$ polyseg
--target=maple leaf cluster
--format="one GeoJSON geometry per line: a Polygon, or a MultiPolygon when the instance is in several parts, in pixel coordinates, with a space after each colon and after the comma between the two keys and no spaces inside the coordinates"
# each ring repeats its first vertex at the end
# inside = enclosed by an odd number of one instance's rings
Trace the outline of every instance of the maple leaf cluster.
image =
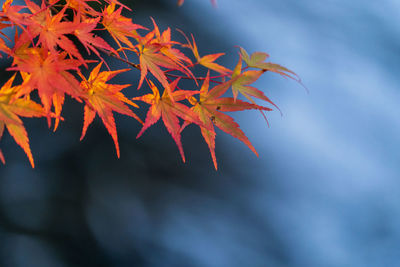
{"type": "MultiPolygon", "coordinates": [[[[277,107],[263,92],[251,86],[265,71],[271,71],[293,79],[299,79],[293,72],[277,64],[265,62],[269,54],[257,52],[250,55],[241,47],[239,53],[239,60],[233,71],[215,62],[223,53],[200,55],[193,34],[190,39],[183,34],[186,39],[185,44],[172,40],[170,27],[161,32],[154,20],[152,31],[134,22],[129,18],[123,16],[122,11],[130,9],[116,0],[107,0],[103,2],[95,0],[43,0],[40,5],[29,0],[25,0],[23,5],[15,5],[12,0],[8,0],[3,3],[0,13],[0,50],[2,54],[12,58],[12,64],[7,70],[15,73],[0,89],[0,139],[5,128],[16,142],[25,152],[32,166],[34,162],[27,133],[21,117],[45,117],[49,126],[56,130],[60,122],[65,119],[61,116],[64,101],[66,96],[70,97],[83,104],[83,125],[81,140],[83,139],[89,126],[98,114],[113,140],[118,158],[120,154],[114,112],[132,117],[143,125],[136,138],[138,138],[152,125],[161,119],[177,145],[183,161],[186,161],[181,141],[181,133],[187,125],[194,124],[198,126],[209,148],[215,168],[217,164],[215,153],[215,126],[243,142],[256,154],[258,154],[235,120],[225,113],[253,109],[263,112],[272,110],[271,105],[277,107]],[[130,99],[121,91],[133,85],[127,84],[113,84],[108,82],[117,75],[132,70],[140,71],[140,79],[135,87],[139,90],[145,82],[152,92],[130,99]],[[146,118],[142,121],[134,112],[132,108],[138,108],[137,101],[150,105],[146,118]],[[105,58],[113,57],[125,63],[130,68],[110,70],[105,58]],[[179,87],[179,82],[184,79],[194,80],[196,90],[184,90],[179,87]],[[206,77],[196,77],[191,70],[199,65],[209,70],[206,77]],[[113,38],[112,42],[105,41],[98,33],[107,32],[113,38]],[[13,41],[3,31],[8,28],[16,31],[13,41]],[[255,104],[254,98],[265,101],[270,107],[255,104]],[[91,53],[97,56],[98,60],[87,60],[91,53]],[[82,71],[88,69],[91,74],[86,78],[82,71]],[[103,10],[96,9],[93,4],[102,4],[103,10]],[[248,101],[237,99],[240,94],[248,101]],[[85,49],[81,53],[78,49],[79,45],[85,49]],[[231,93],[233,97],[227,97],[225,93],[231,93]],[[191,58],[186,54],[191,51],[191,58]]],[[[0,149],[0,160],[4,163],[4,156],[0,149]]]]}

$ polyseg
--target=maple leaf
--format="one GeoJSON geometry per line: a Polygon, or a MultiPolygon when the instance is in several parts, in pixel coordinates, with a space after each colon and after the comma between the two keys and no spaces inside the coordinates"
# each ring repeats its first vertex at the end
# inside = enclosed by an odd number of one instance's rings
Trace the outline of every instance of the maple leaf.
{"type": "Polygon", "coordinates": [[[263,100],[273,105],[279,110],[276,104],[271,101],[263,92],[256,88],[249,85],[255,82],[265,71],[263,70],[251,70],[241,73],[242,69],[242,59],[240,56],[239,61],[234,70],[232,76],[232,89],[235,102],[239,92],[244,96],[251,102],[255,104],[253,97],[263,100]]]}
{"type": "Polygon", "coordinates": [[[185,163],[185,157],[181,141],[181,128],[178,117],[183,118],[181,119],[209,128],[201,122],[197,115],[190,108],[183,104],[176,101],[181,101],[193,95],[198,93],[198,91],[192,91],[180,90],[174,91],[180,79],[177,79],[170,84],[171,92],[170,96],[166,89],[161,97],[157,87],[150,80],[150,87],[153,93],[138,97],[133,98],[133,100],[139,100],[151,105],[148,112],[143,127],[136,137],[138,138],[143,134],[145,130],[162,118],[163,122],[165,126],[177,145],[183,161],[185,163]]]}
{"type": "Polygon", "coordinates": [[[42,6],[40,7],[35,3],[29,0],[25,0],[26,7],[29,9],[32,14],[28,17],[30,21],[26,22],[28,25],[33,23],[37,23],[40,25],[45,26],[46,22],[47,12],[45,12],[47,8],[44,1],[42,1],[42,6]]]}
{"type": "Polygon", "coordinates": [[[140,88],[149,70],[153,75],[163,86],[163,87],[169,91],[171,90],[165,74],[160,67],[171,68],[181,68],[177,64],[167,57],[159,53],[160,48],[156,46],[146,45],[148,46],[140,47],[139,52],[139,56],[141,76],[139,81],[138,88],[140,88]]]}
{"type": "MultiPolygon", "coordinates": [[[[171,31],[169,27],[161,34],[159,29],[153,18],[151,18],[154,26],[154,29],[150,35],[154,39],[144,38],[149,43],[154,47],[158,48],[160,53],[170,59],[172,64],[165,66],[170,69],[167,71],[177,70],[182,72],[188,77],[192,79],[197,83],[196,77],[193,74],[185,64],[193,65],[192,61],[178,49],[174,48],[173,49],[173,45],[182,45],[181,43],[171,40],[171,31]]],[[[159,65],[163,65],[162,61],[159,65]]],[[[155,61],[156,64],[159,61],[155,61]]]]}
{"type": "Polygon", "coordinates": [[[22,14],[18,12],[24,8],[24,6],[16,5],[12,5],[13,1],[14,0],[7,0],[3,3],[2,8],[0,12],[0,16],[7,18],[11,23],[19,26],[23,29],[22,25],[24,25],[26,20],[27,14],[22,14]]]}
{"type": "Polygon", "coordinates": [[[154,26],[154,30],[145,36],[140,38],[139,43],[136,47],[139,55],[141,77],[138,86],[140,88],[149,70],[158,81],[159,81],[168,92],[171,97],[171,92],[172,92],[165,74],[161,69],[161,67],[167,68],[173,70],[178,70],[190,77],[195,78],[191,71],[182,63],[183,61],[192,62],[187,57],[175,51],[172,47],[173,42],[171,40],[167,30],[165,34],[161,35],[157,26],[153,19],[154,26]]]}
{"type": "Polygon", "coordinates": [[[91,32],[95,29],[101,18],[100,17],[96,18],[85,18],[82,22],[82,18],[79,14],[74,17],[73,23],[77,26],[75,26],[74,34],[80,41],[84,46],[89,54],[91,49],[97,56],[101,58],[99,53],[96,48],[96,47],[110,51],[115,54],[117,53],[105,40],[91,32]]]}
{"type": "Polygon", "coordinates": [[[66,53],[62,53],[60,54],[56,52],[51,53],[41,48],[27,48],[23,46],[13,54],[14,58],[13,67],[7,69],[10,70],[19,70],[23,76],[24,81],[17,93],[17,98],[23,95],[27,95],[32,91],[37,89],[42,103],[46,112],[48,115],[48,122],[50,126],[50,110],[52,105],[54,105],[56,110],[56,117],[59,118],[62,107],[64,92],[78,100],[82,91],[78,81],[76,79],[68,70],[72,70],[79,71],[78,67],[82,64],[78,60],[70,59],[66,59],[66,53]]]}
{"type": "Polygon", "coordinates": [[[116,128],[113,112],[117,112],[134,118],[143,123],[136,114],[132,112],[126,104],[134,107],[138,107],[137,105],[125,97],[120,91],[131,84],[118,85],[105,83],[120,73],[128,71],[131,69],[123,69],[115,71],[107,71],[99,72],[103,63],[99,63],[93,70],[87,80],[81,75],[82,79],[81,85],[84,90],[84,94],[82,96],[84,99],[86,104],[84,108],[84,123],[82,133],[80,140],[84,138],[88,127],[92,122],[97,113],[111,136],[112,136],[115,146],[118,159],[120,157],[120,153],[116,128]]]}
{"type": "Polygon", "coordinates": [[[72,41],[64,35],[73,33],[77,26],[75,23],[68,21],[62,21],[67,7],[66,5],[61,11],[54,15],[51,14],[51,10],[47,9],[44,11],[40,11],[39,7],[32,3],[30,8],[40,14],[44,12],[45,14],[45,18],[41,17],[33,16],[27,28],[29,32],[32,36],[32,39],[39,35],[37,46],[42,45],[48,49],[52,52],[56,52],[57,45],[68,53],[77,58],[83,63],[85,62],[78,50],[72,41]]]}
{"type": "Polygon", "coordinates": [[[217,59],[225,54],[225,53],[210,54],[202,57],[200,57],[197,46],[193,34],[191,35],[192,39],[191,43],[189,39],[182,31],[180,31],[183,35],[187,41],[187,45],[184,45],[187,47],[191,49],[198,63],[207,68],[215,71],[222,74],[226,74],[231,72],[231,70],[214,62],[217,59]]]}
{"type": "MultiPolygon", "coordinates": [[[[200,127],[202,135],[209,148],[215,169],[217,170],[217,163],[215,153],[215,139],[216,135],[213,124],[225,132],[240,140],[245,144],[258,156],[257,152],[239,126],[234,120],[233,118],[221,112],[227,112],[247,110],[254,109],[267,111],[271,111],[272,109],[232,98],[230,97],[220,97],[230,88],[232,81],[217,85],[209,91],[209,72],[201,88],[198,101],[194,96],[189,98],[190,103],[194,106],[190,109],[198,115],[200,119],[207,127],[200,127]]],[[[186,121],[182,127],[182,131],[188,124],[186,121]]]]}
{"type": "Polygon", "coordinates": [[[154,26],[154,28],[153,32],[155,33],[155,38],[150,43],[158,45],[162,48],[160,48],[160,52],[185,69],[190,76],[194,75],[188,70],[184,64],[185,63],[191,65],[193,64],[191,60],[178,49],[171,47],[174,45],[182,45],[181,43],[174,41],[171,40],[171,30],[169,27],[161,34],[159,29],[153,18],[151,18],[154,26]]]}
{"type": "Polygon", "coordinates": [[[277,73],[283,76],[297,81],[300,82],[300,80],[296,73],[278,64],[269,62],[263,62],[270,56],[266,53],[262,52],[255,52],[249,56],[245,49],[241,47],[240,48],[240,52],[241,56],[246,63],[248,67],[256,68],[260,69],[264,71],[269,71],[277,73]]]}
{"type": "MultiPolygon", "coordinates": [[[[45,115],[45,113],[42,106],[31,100],[27,97],[15,99],[15,95],[19,88],[19,86],[11,87],[15,77],[15,73],[3,86],[0,90],[0,139],[4,131],[5,127],[16,142],[25,152],[33,168],[34,166],[34,160],[30,149],[28,136],[22,121],[18,116],[27,117],[41,117],[45,115]]],[[[0,159],[4,164],[4,157],[0,150],[0,159]]]]}
{"type": "Polygon", "coordinates": [[[138,38],[137,29],[147,29],[142,26],[137,24],[133,24],[131,19],[121,15],[122,10],[122,6],[115,11],[116,4],[115,6],[114,0],[102,13],[102,23],[105,28],[111,35],[120,48],[122,49],[121,42],[125,44],[131,48],[135,47],[127,37],[138,38]]]}

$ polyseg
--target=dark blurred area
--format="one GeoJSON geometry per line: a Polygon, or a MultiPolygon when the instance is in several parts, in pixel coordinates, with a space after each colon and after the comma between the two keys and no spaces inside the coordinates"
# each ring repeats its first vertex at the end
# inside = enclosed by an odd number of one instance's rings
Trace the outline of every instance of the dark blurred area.
{"type": "MultiPolygon", "coordinates": [[[[270,129],[256,111],[234,116],[261,155],[258,159],[240,142],[221,132],[217,132],[216,147],[219,170],[214,170],[207,146],[196,127],[188,127],[183,133],[182,140],[188,163],[183,164],[173,140],[160,122],[148,129],[140,139],[135,139],[141,126],[132,119],[115,115],[122,158],[116,158],[113,141],[98,117],[90,127],[84,140],[79,142],[83,121],[83,105],[68,98],[63,111],[64,121],[55,133],[48,129],[45,119],[24,119],[37,167],[32,170],[23,151],[6,132],[1,140],[0,146],[6,158],[6,166],[0,166],[0,267],[94,266],[211,267],[228,266],[336,266],[400,266],[400,207],[399,203],[400,170],[399,166],[400,128],[398,121],[400,93],[398,75],[400,55],[399,20],[396,14],[400,7],[395,1],[385,0],[381,4],[338,1],[288,0],[276,1],[251,0],[247,1],[220,0],[215,10],[207,0],[187,0],[182,8],[177,8],[175,0],[124,1],[132,7],[134,21],[152,28],[150,16],[154,18],[161,28],[178,28],[195,35],[201,53],[228,52],[221,62],[233,68],[237,59],[237,44],[245,47],[249,52],[265,51],[271,54],[271,60],[295,70],[310,90],[309,94],[296,83],[271,74],[258,84],[284,112],[283,118],[277,110],[269,114],[270,129]]],[[[112,81],[136,85],[140,74],[134,70],[120,75],[112,81]]],[[[11,75],[3,70],[11,63],[3,58],[0,66],[2,83],[11,75]]],[[[173,38],[182,40],[180,34],[173,30],[173,38]]],[[[142,105],[141,118],[145,115],[147,105],[142,105]]],[[[120,67],[119,62],[110,60],[111,66],[120,67]]],[[[133,88],[127,94],[133,96],[138,93],[133,88]]]]}

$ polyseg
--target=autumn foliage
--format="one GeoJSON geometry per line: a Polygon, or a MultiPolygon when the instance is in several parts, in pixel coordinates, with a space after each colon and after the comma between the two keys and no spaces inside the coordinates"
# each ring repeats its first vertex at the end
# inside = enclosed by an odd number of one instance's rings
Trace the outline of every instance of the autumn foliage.
{"type": "MultiPolygon", "coordinates": [[[[28,135],[20,117],[45,117],[49,127],[55,131],[65,118],[61,115],[65,97],[70,97],[83,104],[83,125],[81,140],[85,137],[86,131],[97,115],[113,138],[118,158],[120,154],[116,125],[113,114],[116,112],[134,118],[139,125],[137,139],[151,126],[161,119],[177,145],[183,161],[186,161],[180,135],[187,125],[194,124],[198,126],[210,151],[215,168],[217,169],[215,150],[216,127],[245,143],[257,155],[256,151],[237,123],[226,112],[240,111],[252,109],[259,110],[265,117],[265,112],[276,106],[263,92],[251,85],[265,72],[270,71],[297,80],[297,76],[291,71],[277,64],[266,62],[269,54],[258,52],[249,55],[243,48],[239,48],[239,61],[233,69],[220,65],[217,61],[224,53],[205,55],[200,52],[193,36],[188,37],[182,33],[186,41],[182,43],[171,39],[171,29],[161,31],[153,19],[153,29],[148,29],[123,16],[122,11],[128,8],[115,0],[98,1],[94,0],[43,0],[40,5],[29,0],[25,0],[23,5],[15,5],[12,0],[6,0],[0,12],[0,50],[4,56],[12,58],[12,65],[7,69],[11,74],[11,78],[0,88],[0,139],[5,129],[25,152],[34,168],[34,160],[30,149],[28,135]],[[128,84],[113,84],[109,81],[117,75],[129,71],[140,71],[140,80],[128,84]],[[119,60],[126,65],[124,69],[111,70],[106,62],[110,56],[119,60]],[[139,108],[138,103],[144,103],[150,105],[145,119],[139,118],[134,111],[139,108]],[[209,71],[206,77],[196,77],[193,73],[194,66],[201,66],[209,71]],[[196,87],[186,91],[178,85],[185,79],[193,80],[196,87]],[[140,89],[137,96],[129,100],[122,91],[127,89],[133,90],[140,89]],[[114,41],[108,42],[99,36],[99,32],[107,32],[114,41]],[[15,32],[13,40],[2,31],[8,28],[15,32]],[[257,105],[255,99],[264,101],[268,106],[257,105]],[[97,56],[98,60],[88,60],[91,53],[97,56]],[[91,74],[86,78],[82,71],[88,69],[91,74]],[[78,47],[84,48],[81,52],[78,47]]],[[[0,149],[0,160],[5,163],[4,156],[0,149]]]]}

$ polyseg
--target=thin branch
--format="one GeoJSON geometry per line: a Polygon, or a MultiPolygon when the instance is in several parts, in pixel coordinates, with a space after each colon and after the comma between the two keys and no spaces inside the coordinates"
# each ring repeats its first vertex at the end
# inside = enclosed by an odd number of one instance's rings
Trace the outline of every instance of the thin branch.
{"type": "MultiPolygon", "coordinates": [[[[193,80],[191,77],[176,75],[168,73],[165,73],[165,75],[171,77],[184,79],[188,79],[193,80]]],[[[224,83],[219,81],[213,80],[211,79],[216,78],[221,78],[227,76],[225,75],[219,75],[221,76],[210,77],[210,82],[217,83],[217,84],[221,84],[224,83]]],[[[196,77],[196,80],[204,80],[207,78],[205,77],[196,77]]]]}
{"type": "Polygon", "coordinates": [[[108,51],[108,50],[98,47],[96,48],[98,49],[105,53],[114,58],[139,70],[140,70],[140,64],[136,64],[120,57],[120,56],[114,53],[108,51]]]}

